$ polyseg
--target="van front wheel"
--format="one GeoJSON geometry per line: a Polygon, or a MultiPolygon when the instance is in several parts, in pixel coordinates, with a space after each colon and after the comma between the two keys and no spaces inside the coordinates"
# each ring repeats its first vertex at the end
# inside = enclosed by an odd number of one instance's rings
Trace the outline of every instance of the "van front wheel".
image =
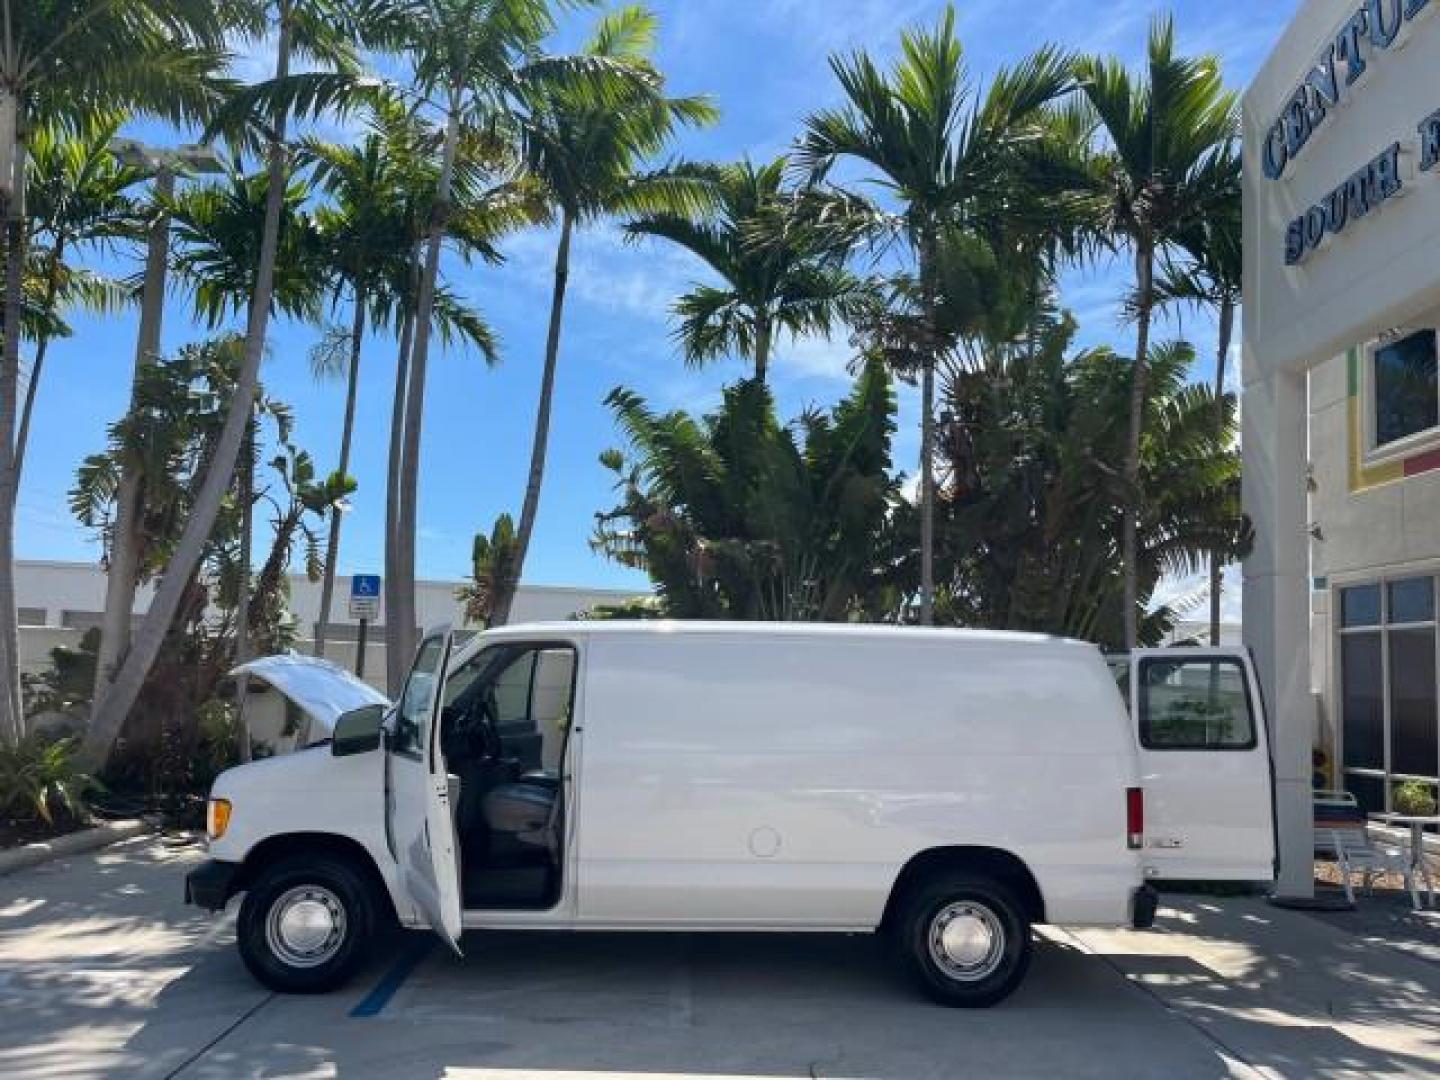
{"type": "Polygon", "coordinates": [[[288,993],[319,993],[335,989],[347,981],[361,963],[375,925],[375,904],[368,882],[347,863],[331,857],[291,858],[266,867],[247,888],[237,921],[237,938],[242,959],[253,976],[270,989],[288,993]]]}
{"type": "Polygon", "coordinates": [[[1022,906],[1006,886],[985,877],[951,872],[917,886],[906,899],[897,928],[899,956],[928,997],[941,1004],[954,1007],[985,1007],[1003,1000],[1018,986],[1028,968],[1032,947],[1031,927],[1022,906]]]}

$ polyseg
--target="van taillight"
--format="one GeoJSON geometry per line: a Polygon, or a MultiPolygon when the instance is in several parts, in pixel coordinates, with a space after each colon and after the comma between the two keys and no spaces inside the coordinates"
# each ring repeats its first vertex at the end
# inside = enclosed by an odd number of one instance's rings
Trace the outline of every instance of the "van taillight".
{"type": "Polygon", "coordinates": [[[1131,849],[1139,849],[1143,847],[1144,822],[1144,802],[1143,789],[1139,787],[1131,787],[1126,789],[1127,846],[1131,849]]]}

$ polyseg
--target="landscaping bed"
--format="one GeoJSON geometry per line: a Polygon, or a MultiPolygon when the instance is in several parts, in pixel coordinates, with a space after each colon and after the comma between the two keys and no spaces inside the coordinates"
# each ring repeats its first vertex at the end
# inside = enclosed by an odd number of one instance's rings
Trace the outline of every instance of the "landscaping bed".
{"type": "Polygon", "coordinates": [[[51,840],[77,831],[88,826],[76,818],[65,818],[52,824],[36,819],[29,820],[19,819],[0,819],[0,850],[22,846],[26,844],[51,840]]]}

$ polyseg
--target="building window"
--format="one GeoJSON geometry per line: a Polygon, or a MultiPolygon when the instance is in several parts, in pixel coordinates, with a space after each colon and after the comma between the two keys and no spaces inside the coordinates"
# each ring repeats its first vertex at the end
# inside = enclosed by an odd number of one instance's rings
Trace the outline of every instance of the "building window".
{"type": "Polygon", "coordinates": [[[1440,382],[1437,378],[1437,339],[1435,329],[1425,329],[1391,342],[1377,345],[1372,352],[1371,376],[1373,437],[1371,441],[1372,449],[1381,450],[1389,445],[1440,427],[1440,382]]]}
{"type": "Polygon", "coordinates": [[[1342,786],[1353,793],[1367,812],[1389,810],[1395,785],[1413,779],[1440,784],[1440,703],[1437,699],[1437,676],[1440,672],[1435,613],[1437,579],[1432,576],[1411,576],[1339,589],[1340,616],[1338,658],[1342,786]]]}
{"type": "Polygon", "coordinates": [[[46,626],[47,612],[46,608],[20,606],[17,613],[19,627],[42,627],[46,626]]]}
{"type": "Polygon", "coordinates": [[[65,609],[61,614],[61,626],[68,628],[86,630],[101,627],[103,622],[103,612],[65,609]]]}

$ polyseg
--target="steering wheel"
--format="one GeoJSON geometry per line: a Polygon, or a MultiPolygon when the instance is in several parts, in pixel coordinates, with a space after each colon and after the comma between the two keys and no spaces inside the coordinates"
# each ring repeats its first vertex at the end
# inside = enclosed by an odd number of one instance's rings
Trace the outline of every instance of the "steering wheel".
{"type": "Polygon", "coordinates": [[[485,760],[498,761],[503,757],[503,743],[498,733],[498,707],[493,691],[485,691],[477,704],[473,729],[481,758],[485,760]]]}

